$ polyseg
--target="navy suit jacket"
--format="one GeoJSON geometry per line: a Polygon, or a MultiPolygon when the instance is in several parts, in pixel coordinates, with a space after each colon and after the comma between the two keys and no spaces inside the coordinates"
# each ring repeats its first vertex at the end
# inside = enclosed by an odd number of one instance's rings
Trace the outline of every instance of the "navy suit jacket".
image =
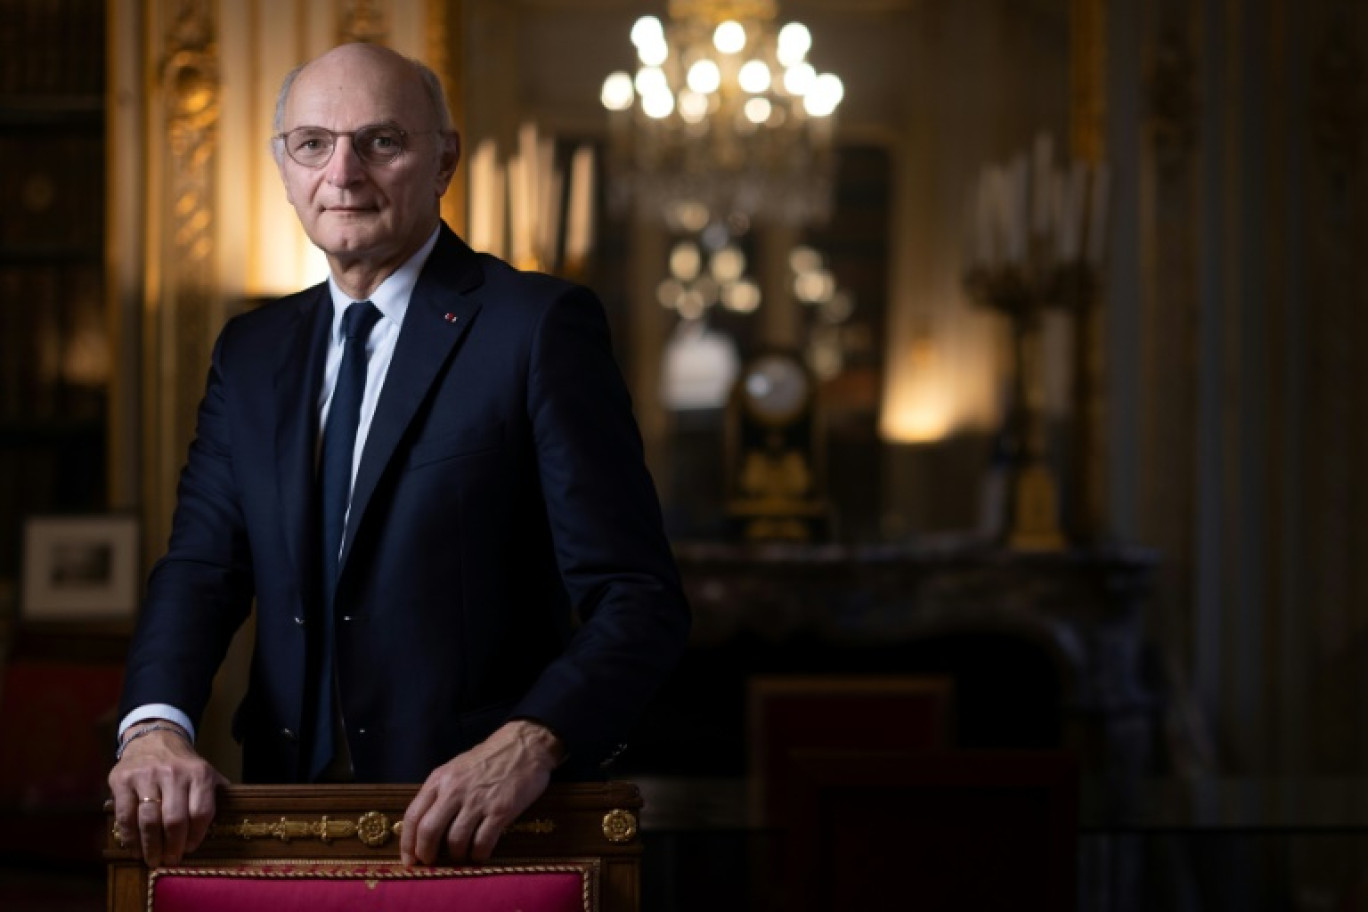
{"type": "MultiPolygon", "coordinates": [[[[444,225],[414,291],[384,383],[354,484],[335,609],[337,674],[357,781],[415,782],[513,717],[538,719],[564,739],[574,768],[585,774],[611,755],[684,646],[689,616],[601,306],[588,290],[476,254],[444,225]]],[[[310,676],[317,660],[321,613],[315,476],[318,402],[332,308],[325,283],[230,320],[216,344],[166,554],[154,567],[128,662],[122,712],[153,701],[176,705],[198,723],[230,638],[256,604],[255,646],[248,691],[234,721],[248,781],[298,781],[307,751],[310,676]]]]}

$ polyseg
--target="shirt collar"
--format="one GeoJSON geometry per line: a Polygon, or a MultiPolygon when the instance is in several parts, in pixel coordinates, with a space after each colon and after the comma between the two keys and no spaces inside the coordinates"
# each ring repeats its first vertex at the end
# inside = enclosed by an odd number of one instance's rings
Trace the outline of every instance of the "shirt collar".
{"type": "MultiPolygon", "coordinates": [[[[383,280],[368,299],[381,313],[397,327],[401,326],[418,279],[426,260],[435,246],[440,232],[440,224],[420,248],[392,274],[383,280]]],[[[328,285],[333,306],[332,337],[335,344],[342,344],[341,334],[341,318],[346,309],[354,300],[339,289],[330,275],[328,285]]]]}

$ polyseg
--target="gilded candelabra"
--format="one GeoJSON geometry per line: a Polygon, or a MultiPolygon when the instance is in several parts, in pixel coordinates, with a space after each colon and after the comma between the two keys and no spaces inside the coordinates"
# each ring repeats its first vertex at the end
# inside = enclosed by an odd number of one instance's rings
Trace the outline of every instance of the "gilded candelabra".
{"type": "MultiPolygon", "coordinates": [[[[1010,458],[1005,544],[1017,549],[1056,550],[1068,545],[1061,509],[1059,477],[1049,458],[1048,425],[1045,413],[1043,319],[1048,310],[1058,308],[1072,317],[1075,327],[1071,371],[1073,378],[1073,444],[1070,455],[1074,506],[1082,499],[1090,430],[1086,331],[1096,302],[1105,236],[1108,177],[1106,167],[1075,162],[1066,170],[1053,168],[1048,135],[1036,139],[1033,159],[1023,153],[1003,167],[985,169],[970,198],[968,267],[964,283],[973,300],[1003,314],[1010,322],[1013,357],[1004,425],[1010,458]]],[[[1084,512],[1077,508],[1069,525],[1072,538],[1086,535],[1084,512]]]]}

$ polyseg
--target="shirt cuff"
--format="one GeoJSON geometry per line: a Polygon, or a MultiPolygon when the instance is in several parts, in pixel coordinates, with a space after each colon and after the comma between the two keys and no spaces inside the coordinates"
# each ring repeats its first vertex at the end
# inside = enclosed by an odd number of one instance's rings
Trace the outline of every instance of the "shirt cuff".
{"type": "Polygon", "coordinates": [[[118,737],[120,741],[127,729],[136,723],[153,719],[165,720],[176,724],[183,728],[189,736],[192,743],[196,740],[196,731],[188,716],[183,712],[170,704],[154,704],[141,705],[128,713],[120,723],[118,730],[118,737]]]}

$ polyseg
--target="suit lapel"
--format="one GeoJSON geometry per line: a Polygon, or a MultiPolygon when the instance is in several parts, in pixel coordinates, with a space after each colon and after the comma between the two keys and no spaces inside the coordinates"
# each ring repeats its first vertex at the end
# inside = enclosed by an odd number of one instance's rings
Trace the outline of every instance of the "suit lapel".
{"type": "Polygon", "coordinates": [[[327,333],[331,323],[332,307],[326,283],[302,294],[294,316],[284,335],[274,379],[276,435],[277,502],[281,505],[287,545],[299,579],[314,580],[318,574],[310,556],[317,531],[315,447],[318,399],[326,355],[327,333]]]}
{"type": "Polygon", "coordinates": [[[340,567],[345,570],[352,544],[377,486],[404,435],[442,369],[473,322],[480,305],[466,294],[482,283],[483,277],[476,254],[443,224],[437,244],[424,267],[414,291],[400,333],[369,430],[353,487],[340,567]]]}

